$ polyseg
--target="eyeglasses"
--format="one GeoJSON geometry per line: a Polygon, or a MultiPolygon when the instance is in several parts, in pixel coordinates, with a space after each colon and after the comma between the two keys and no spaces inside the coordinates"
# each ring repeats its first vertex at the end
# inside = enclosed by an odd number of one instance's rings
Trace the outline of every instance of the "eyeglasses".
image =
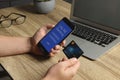
{"type": "Polygon", "coordinates": [[[21,24],[25,22],[26,16],[18,13],[12,13],[7,16],[1,15],[0,20],[0,27],[6,28],[11,26],[12,24],[16,24],[17,25],[21,24]]]}

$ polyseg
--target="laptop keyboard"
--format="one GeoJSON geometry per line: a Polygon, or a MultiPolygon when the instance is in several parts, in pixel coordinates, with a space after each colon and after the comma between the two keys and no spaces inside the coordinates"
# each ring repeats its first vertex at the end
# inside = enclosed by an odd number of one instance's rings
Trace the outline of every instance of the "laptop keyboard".
{"type": "Polygon", "coordinates": [[[117,37],[106,33],[104,32],[99,31],[91,28],[86,27],[81,25],[81,26],[77,24],[76,25],[76,26],[73,32],[72,33],[72,34],[77,36],[88,41],[92,42],[101,46],[104,47],[116,39],[117,37]]]}

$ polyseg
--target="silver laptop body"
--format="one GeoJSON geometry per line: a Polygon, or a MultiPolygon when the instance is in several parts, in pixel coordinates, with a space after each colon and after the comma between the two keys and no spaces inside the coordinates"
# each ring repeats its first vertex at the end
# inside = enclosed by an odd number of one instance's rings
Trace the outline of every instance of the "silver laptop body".
{"type": "MultiPolygon", "coordinates": [[[[78,25],[75,27],[76,29],[80,26],[90,28],[93,30],[96,30],[115,37],[115,39],[108,44],[104,44],[104,43],[99,44],[99,41],[98,43],[94,40],[95,41],[90,41],[80,37],[79,36],[74,34],[70,34],[70,35],[66,40],[67,44],[66,45],[72,40],[74,40],[79,46],[83,51],[85,53],[82,55],[90,59],[94,60],[101,56],[101,55],[106,53],[109,50],[120,42],[120,11],[120,0],[73,0],[71,10],[71,14],[70,18],[72,22],[76,25],[78,25]]],[[[78,31],[77,33],[79,33],[78,31]]],[[[104,40],[104,37],[103,38],[104,40]]]]}

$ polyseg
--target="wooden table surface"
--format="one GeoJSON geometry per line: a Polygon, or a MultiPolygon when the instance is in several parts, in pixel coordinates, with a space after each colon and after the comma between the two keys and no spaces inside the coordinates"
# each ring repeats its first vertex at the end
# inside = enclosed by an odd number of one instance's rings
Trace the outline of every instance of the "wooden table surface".
{"type": "MultiPolygon", "coordinates": [[[[55,8],[51,13],[47,14],[36,14],[35,10],[32,5],[25,6],[21,7],[15,7],[0,9],[0,14],[8,15],[10,13],[15,12],[19,13],[24,14],[28,17],[27,18],[24,24],[18,25],[12,25],[11,27],[7,28],[0,28],[0,35],[11,36],[23,36],[27,37],[28,36],[32,36],[37,30],[38,29],[48,23],[56,24],[57,22],[65,16],[69,18],[70,14],[70,9],[71,5],[68,3],[62,0],[56,0],[56,4],[55,8]]],[[[35,56],[28,54],[18,55],[6,57],[0,57],[0,62],[6,69],[14,79],[15,80],[40,80],[46,72],[50,66],[56,63],[57,63],[58,60],[65,56],[61,50],[61,53],[58,54],[54,57],[47,59],[43,58],[39,56],[35,56]]],[[[100,57],[95,61],[92,61],[84,57],[80,57],[79,60],[81,64],[77,74],[74,78],[73,80],[120,80],[120,45],[118,45],[105,54],[100,57]]]]}

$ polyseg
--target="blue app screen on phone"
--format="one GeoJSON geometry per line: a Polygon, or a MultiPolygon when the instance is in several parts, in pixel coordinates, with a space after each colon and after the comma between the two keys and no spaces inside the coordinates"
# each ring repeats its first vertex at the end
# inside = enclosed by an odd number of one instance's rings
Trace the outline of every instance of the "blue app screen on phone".
{"type": "Polygon", "coordinates": [[[47,51],[48,52],[50,52],[53,47],[56,47],[54,46],[58,44],[65,38],[66,38],[67,35],[72,31],[71,26],[70,28],[68,24],[67,26],[67,23],[62,20],[52,29],[52,30],[48,32],[48,33],[40,42],[42,45],[47,51]]]}

